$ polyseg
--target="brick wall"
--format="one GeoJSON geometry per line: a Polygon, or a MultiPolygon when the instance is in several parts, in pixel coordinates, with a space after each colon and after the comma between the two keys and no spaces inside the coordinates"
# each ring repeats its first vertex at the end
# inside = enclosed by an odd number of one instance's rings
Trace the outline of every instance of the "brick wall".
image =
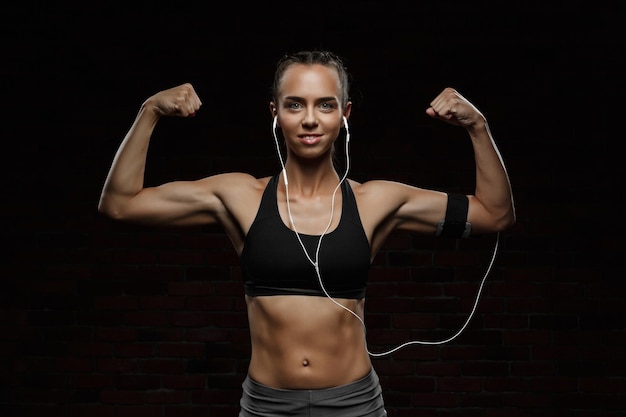
{"type": "MultiPolygon", "coordinates": [[[[427,119],[422,110],[443,86],[454,85],[486,114],[509,170],[516,200],[519,223],[500,236],[497,256],[472,320],[461,336],[443,345],[414,344],[375,361],[390,416],[468,416],[473,417],[618,416],[626,409],[626,312],[620,220],[624,202],[619,181],[622,168],[612,124],[621,111],[613,105],[624,86],[617,66],[624,49],[618,33],[621,5],[591,8],[579,2],[532,6],[515,4],[510,12],[493,5],[437,4],[412,9],[366,1],[358,6],[337,5],[329,12],[314,4],[312,14],[274,15],[248,23],[233,5],[221,14],[166,9],[143,18],[122,9],[67,11],[49,6],[38,9],[16,8],[4,16],[10,58],[4,66],[6,119],[4,179],[0,316],[0,416],[207,417],[235,415],[249,356],[249,340],[238,260],[225,235],[217,228],[166,230],[115,223],[95,213],[99,192],[114,153],[142,100],[155,91],[186,81],[194,82],[205,104],[194,120],[163,120],[150,147],[146,181],[150,184],[232,170],[268,176],[279,168],[272,142],[266,100],[274,60],[286,49],[323,46],[343,54],[355,79],[351,150],[353,179],[390,178],[440,190],[472,191],[471,149],[463,132],[427,119]],[[323,23],[308,27],[306,18],[318,18],[323,23]]],[[[451,337],[467,319],[495,247],[495,235],[458,241],[395,233],[374,261],[368,292],[366,321],[370,351],[381,352],[409,340],[439,340],[451,337]]]]}

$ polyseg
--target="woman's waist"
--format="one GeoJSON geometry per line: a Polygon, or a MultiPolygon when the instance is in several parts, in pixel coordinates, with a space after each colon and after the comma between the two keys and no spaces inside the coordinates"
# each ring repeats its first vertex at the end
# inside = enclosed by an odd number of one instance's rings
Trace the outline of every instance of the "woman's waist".
{"type": "Polygon", "coordinates": [[[262,349],[252,344],[252,354],[248,372],[251,378],[260,383],[278,389],[318,389],[335,387],[351,383],[361,378],[371,370],[371,362],[364,346],[348,349],[344,347],[339,354],[302,347],[298,348],[294,346],[292,351],[277,355],[271,350],[262,349]]]}
{"type": "Polygon", "coordinates": [[[366,374],[371,368],[370,359],[365,346],[365,334],[361,319],[364,301],[341,299],[333,301],[322,297],[297,296],[248,297],[248,309],[252,347],[250,370],[251,377],[261,383],[274,387],[296,389],[301,388],[316,389],[348,383],[366,374]]]}

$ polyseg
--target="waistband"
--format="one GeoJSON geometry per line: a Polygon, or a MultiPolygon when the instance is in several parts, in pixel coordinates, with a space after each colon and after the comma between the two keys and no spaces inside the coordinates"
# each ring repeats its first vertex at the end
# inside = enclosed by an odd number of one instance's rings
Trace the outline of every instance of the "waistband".
{"type": "Polygon", "coordinates": [[[255,381],[248,376],[243,381],[244,390],[247,389],[249,393],[271,398],[279,398],[292,401],[321,402],[328,400],[332,400],[339,397],[344,397],[349,394],[362,393],[369,391],[374,391],[376,396],[380,393],[379,378],[373,367],[368,374],[362,378],[353,382],[341,386],[319,389],[281,389],[270,387],[255,381]]]}

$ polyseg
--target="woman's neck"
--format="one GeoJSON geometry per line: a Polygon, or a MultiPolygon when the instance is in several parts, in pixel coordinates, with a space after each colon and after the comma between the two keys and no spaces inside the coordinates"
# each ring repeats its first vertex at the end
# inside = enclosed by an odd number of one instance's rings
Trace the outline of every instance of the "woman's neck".
{"type": "MultiPolygon", "coordinates": [[[[332,163],[329,159],[323,162],[315,161],[297,162],[292,160],[285,163],[285,168],[290,192],[297,193],[301,195],[310,196],[316,194],[323,194],[332,193],[339,182],[340,178],[332,163]]],[[[284,185],[284,180],[280,182],[284,185]]],[[[282,175],[286,174],[283,171],[282,175]]]]}

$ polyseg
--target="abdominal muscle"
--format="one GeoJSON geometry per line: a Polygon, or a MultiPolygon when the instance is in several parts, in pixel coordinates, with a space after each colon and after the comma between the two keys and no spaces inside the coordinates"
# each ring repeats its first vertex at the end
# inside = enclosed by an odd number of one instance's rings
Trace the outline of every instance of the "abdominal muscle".
{"type": "MultiPolygon", "coordinates": [[[[367,375],[371,369],[371,363],[366,348],[363,324],[349,312],[334,303],[326,297],[290,295],[272,296],[246,297],[252,348],[251,361],[249,367],[249,377],[262,384],[279,389],[318,389],[338,386],[353,382],[367,375]]],[[[334,299],[363,318],[364,300],[334,299]]]]}

